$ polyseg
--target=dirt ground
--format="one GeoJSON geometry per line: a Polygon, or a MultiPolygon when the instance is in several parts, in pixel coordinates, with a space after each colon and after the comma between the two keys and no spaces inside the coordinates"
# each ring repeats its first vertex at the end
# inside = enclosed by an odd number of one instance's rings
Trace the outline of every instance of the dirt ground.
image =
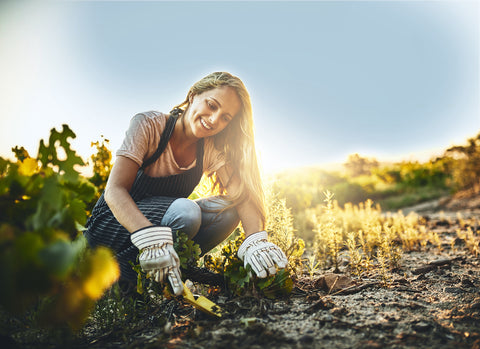
{"type": "MultiPolygon", "coordinates": [[[[189,306],[173,301],[162,304],[157,311],[150,312],[144,317],[131,320],[127,325],[131,328],[126,332],[125,325],[102,331],[92,325],[87,326],[80,335],[71,340],[68,347],[93,348],[334,348],[480,348],[480,256],[476,256],[467,250],[463,240],[457,238],[456,229],[466,229],[468,223],[476,235],[480,234],[480,201],[477,196],[444,199],[421,209],[419,213],[427,219],[429,229],[438,233],[441,239],[441,246],[428,246],[423,250],[403,254],[401,267],[389,274],[387,279],[375,273],[357,278],[349,276],[345,262],[339,274],[321,270],[312,278],[307,276],[297,279],[291,296],[285,299],[272,300],[252,297],[228,298],[219,294],[209,297],[227,312],[219,319],[208,316],[189,306]],[[168,313],[168,322],[158,315],[168,313]],[[462,220],[458,220],[458,213],[462,214],[462,220]]],[[[59,343],[33,343],[22,342],[19,347],[56,347],[59,343]]]]}

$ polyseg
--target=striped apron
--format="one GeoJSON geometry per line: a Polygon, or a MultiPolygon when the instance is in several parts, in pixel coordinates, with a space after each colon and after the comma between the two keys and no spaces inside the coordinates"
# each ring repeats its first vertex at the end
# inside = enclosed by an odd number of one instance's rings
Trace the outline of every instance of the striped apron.
{"type": "MultiPolygon", "coordinates": [[[[130,194],[141,212],[155,225],[160,225],[166,211],[173,201],[181,197],[188,197],[199,182],[203,173],[203,139],[200,140],[197,147],[196,166],[180,174],[163,177],[151,177],[145,174],[145,169],[156,161],[164,151],[173,132],[178,116],[174,109],[168,119],[157,149],[153,155],[145,161],[139,169],[131,189],[130,194]]],[[[119,263],[121,271],[121,280],[135,281],[137,276],[130,263],[135,263],[139,251],[131,242],[129,232],[115,219],[102,194],[92,211],[92,215],[87,222],[84,234],[91,247],[106,246],[113,250],[119,263]]]]}

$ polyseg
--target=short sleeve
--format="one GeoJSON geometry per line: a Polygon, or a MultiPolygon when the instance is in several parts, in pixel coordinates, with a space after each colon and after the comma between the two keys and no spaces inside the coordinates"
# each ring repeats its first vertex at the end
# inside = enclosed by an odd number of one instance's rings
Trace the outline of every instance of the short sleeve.
{"type": "Polygon", "coordinates": [[[166,122],[165,118],[162,113],[154,112],[146,112],[137,114],[132,118],[129,127],[126,132],[125,137],[119,149],[117,150],[116,155],[126,157],[136,162],[140,167],[144,161],[154,153],[158,145],[158,135],[162,133],[166,122]]]}

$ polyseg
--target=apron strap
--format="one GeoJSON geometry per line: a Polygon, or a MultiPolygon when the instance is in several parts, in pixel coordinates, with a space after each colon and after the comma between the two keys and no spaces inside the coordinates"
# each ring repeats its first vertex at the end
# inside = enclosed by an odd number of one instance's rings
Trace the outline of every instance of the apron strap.
{"type": "Polygon", "coordinates": [[[153,155],[145,161],[140,168],[143,170],[149,166],[157,160],[161,155],[164,151],[167,145],[175,127],[176,122],[178,118],[178,114],[175,116],[173,112],[168,119],[164,130],[161,136],[157,149],[153,155]]]}

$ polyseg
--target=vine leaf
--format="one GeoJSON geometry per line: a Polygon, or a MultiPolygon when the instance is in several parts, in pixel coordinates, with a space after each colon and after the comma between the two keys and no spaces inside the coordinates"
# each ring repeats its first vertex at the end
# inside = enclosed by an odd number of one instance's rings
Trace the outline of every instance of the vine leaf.
{"type": "Polygon", "coordinates": [[[62,131],[60,132],[53,128],[51,131],[48,143],[48,147],[43,140],[41,140],[37,159],[42,163],[42,167],[45,168],[50,164],[54,166],[58,166],[60,172],[63,172],[66,180],[69,181],[76,181],[79,176],[78,172],[74,169],[75,164],[81,166],[85,165],[84,161],[71,148],[68,138],[75,138],[76,136],[74,132],[70,129],[68,125],[64,124],[62,126],[62,131]],[[58,143],[65,153],[65,160],[60,160],[56,144],[58,143]]]}

